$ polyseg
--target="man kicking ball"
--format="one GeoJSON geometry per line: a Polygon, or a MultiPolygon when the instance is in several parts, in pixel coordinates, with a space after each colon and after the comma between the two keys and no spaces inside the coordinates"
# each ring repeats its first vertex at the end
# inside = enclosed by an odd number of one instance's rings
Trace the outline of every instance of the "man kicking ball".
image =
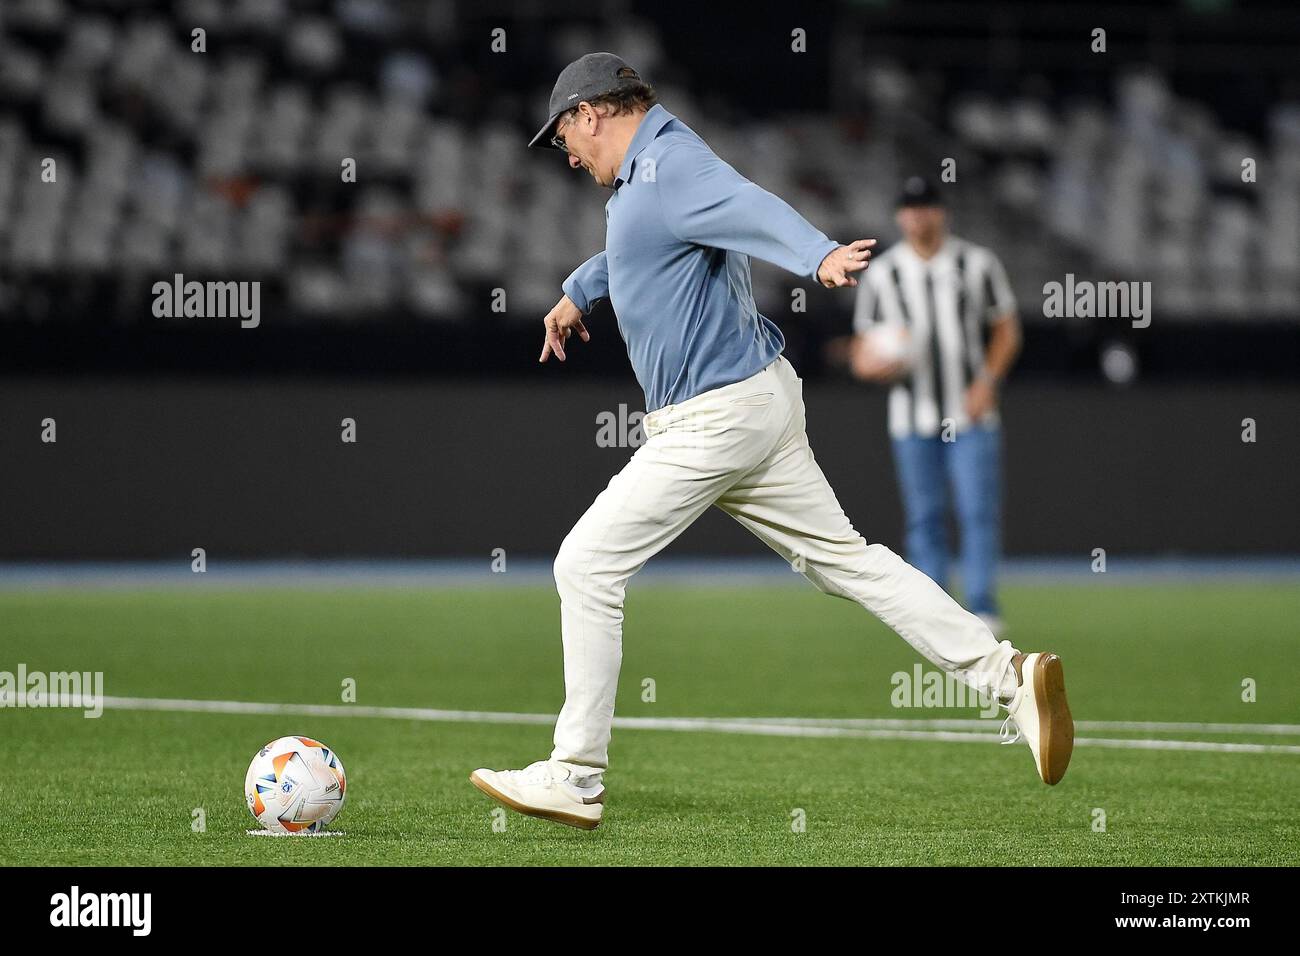
{"type": "Polygon", "coordinates": [[[600,825],[605,797],[603,782],[620,668],[624,593],[629,579],[713,504],[734,517],[826,593],[857,602],[891,627],[928,660],[983,693],[996,695],[1032,753],[1038,773],[1048,785],[1060,781],[1070,761],[1074,736],[1059,657],[1049,653],[1021,654],[948,596],[941,587],[882,545],[868,544],[853,528],[817,464],[807,439],[801,380],[783,355],[784,337],[771,321],[755,311],[748,258],[753,255],[830,288],[857,286],[854,274],[868,268],[874,238],[839,245],[814,228],[786,203],[739,175],[682,122],[658,104],[655,93],[628,64],[610,53],[592,53],[563,69],[551,94],[548,121],[528,145],[558,148],[613,194],[607,203],[606,248],[576,269],[563,284],[564,295],[545,318],[546,338],[539,360],[564,359],[568,337],[590,338],[582,320],[598,299],[609,298],[646,401],[645,442],[583,515],[562,544],[553,568],[561,603],[566,699],[556,725],[552,755],[521,770],[475,770],[470,779],[484,793],[522,813],[585,829],[600,825]]]}

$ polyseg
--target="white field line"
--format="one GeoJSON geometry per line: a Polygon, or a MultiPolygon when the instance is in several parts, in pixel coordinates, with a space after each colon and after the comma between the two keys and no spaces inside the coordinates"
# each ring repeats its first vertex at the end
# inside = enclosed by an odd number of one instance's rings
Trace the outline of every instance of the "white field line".
{"type": "MultiPolygon", "coordinates": [[[[695,732],[706,732],[785,737],[827,737],[988,743],[1000,740],[994,732],[960,728],[991,727],[993,721],[951,720],[860,719],[829,724],[829,719],[789,718],[614,717],[615,728],[695,732]]],[[[543,725],[554,724],[555,715],[483,711],[470,711],[352,705],[325,705],[120,697],[104,696],[104,708],[127,710],[319,717],[364,717],[438,722],[543,725]]],[[[1285,745],[1152,739],[1088,738],[1076,738],[1076,745],[1121,749],[1139,749],[1244,753],[1277,753],[1300,754],[1300,745],[1285,745]]],[[[1129,730],[1172,729],[1217,733],[1287,733],[1257,728],[1291,728],[1290,732],[1300,734],[1300,725],[1095,722],[1076,722],[1076,728],[1129,730]]]]}
{"type": "MultiPolygon", "coordinates": [[[[1300,736],[1300,724],[1209,723],[1203,722],[1099,721],[1075,721],[1076,729],[1143,732],[1183,732],[1213,734],[1231,734],[1300,736]]],[[[772,717],[768,718],[730,718],[737,721],[851,728],[924,727],[936,729],[958,729],[988,726],[992,719],[964,718],[937,719],[853,718],[828,718],[772,717]]]]}

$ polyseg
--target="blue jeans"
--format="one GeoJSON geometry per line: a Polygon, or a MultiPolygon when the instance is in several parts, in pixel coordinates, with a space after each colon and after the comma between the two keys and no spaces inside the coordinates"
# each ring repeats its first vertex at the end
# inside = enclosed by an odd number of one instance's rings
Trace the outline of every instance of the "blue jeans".
{"type": "Polygon", "coordinates": [[[950,558],[947,533],[948,487],[952,489],[960,531],[962,574],[967,608],[974,613],[996,615],[995,578],[1001,547],[1000,512],[1001,484],[1001,428],[972,427],[957,434],[956,441],[944,442],[940,437],[926,438],[914,436],[893,440],[894,454],[905,514],[905,542],[908,562],[946,589],[950,558]]]}

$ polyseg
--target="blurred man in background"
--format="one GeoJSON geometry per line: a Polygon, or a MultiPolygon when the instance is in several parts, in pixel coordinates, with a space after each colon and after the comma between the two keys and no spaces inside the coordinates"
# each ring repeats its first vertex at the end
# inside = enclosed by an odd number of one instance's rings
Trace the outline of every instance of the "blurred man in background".
{"type": "Polygon", "coordinates": [[[905,513],[907,560],[946,589],[950,557],[947,532],[949,488],[961,531],[961,559],[966,606],[1000,635],[1004,628],[996,596],[996,569],[1000,557],[1001,431],[997,408],[998,389],[1019,353],[1021,334],[1014,298],[1003,266],[992,252],[948,233],[945,209],[936,185],[919,176],[905,181],[895,217],[904,239],[887,251],[859,285],[854,318],[853,373],[860,380],[892,384],[887,415],[905,513]]]}

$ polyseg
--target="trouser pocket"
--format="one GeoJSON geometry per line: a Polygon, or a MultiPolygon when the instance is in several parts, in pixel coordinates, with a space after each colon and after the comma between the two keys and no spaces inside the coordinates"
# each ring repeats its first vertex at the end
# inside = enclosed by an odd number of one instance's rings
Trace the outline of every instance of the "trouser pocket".
{"type": "Polygon", "coordinates": [[[774,397],[774,392],[762,392],[741,396],[730,400],[730,404],[734,405],[749,406],[763,406],[769,404],[774,397]]]}

